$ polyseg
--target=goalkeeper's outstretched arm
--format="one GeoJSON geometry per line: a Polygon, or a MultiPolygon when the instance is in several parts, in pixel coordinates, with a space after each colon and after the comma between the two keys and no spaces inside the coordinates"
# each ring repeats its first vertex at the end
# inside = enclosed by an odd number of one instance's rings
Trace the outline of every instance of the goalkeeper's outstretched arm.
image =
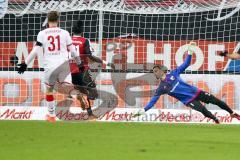
{"type": "MultiPolygon", "coordinates": [[[[161,85],[161,81],[159,85],[159,86],[155,93],[155,94],[150,101],[144,108],[139,110],[135,113],[134,112],[133,117],[135,117],[139,116],[143,114],[154,106],[158,100],[161,95],[168,93],[169,92],[164,89],[167,86],[161,85]]],[[[188,50],[188,56],[184,63],[175,70],[176,71],[179,73],[183,72],[190,64],[193,51],[193,50],[196,45],[196,43],[194,42],[190,42],[188,50]]],[[[161,77],[159,78],[156,79],[161,79],[162,76],[165,80],[167,74],[160,70],[160,68],[156,67],[152,69],[156,71],[153,71],[156,77],[160,77],[159,76],[161,77]]]]}
{"type": "Polygon", "coordinates": [[[196,44],[195,42],[190,42],[188,45],[188,55],[186,59],[182,65],[181,65],[177,68],[175,69],[177,70],[179,74],[183,72],[184,70],[185,72],[186,67],[187,69],[189,65],[190,65],[192,57],[194,46],[195,48],[196,44]]]}
{"type": "Polygon", "coordinates": [[[158,94],[160,93],[157,93],[158,89],[155,94],[151,99],[147,105],[143,108],[138,110],[137,112],[133,113],[133,117],[141,116],[141,115],[145,114],[145,112],[152,108],[156,103],[160,97],[161,94],[162,93],[158,94]]]}
{"type": "Polygon", "coordinates": [[[156,103],[160,97],[160,95],[154,95],[147,105],[144,107],[144,110],[147,111],[153,107],[156,103]]]}

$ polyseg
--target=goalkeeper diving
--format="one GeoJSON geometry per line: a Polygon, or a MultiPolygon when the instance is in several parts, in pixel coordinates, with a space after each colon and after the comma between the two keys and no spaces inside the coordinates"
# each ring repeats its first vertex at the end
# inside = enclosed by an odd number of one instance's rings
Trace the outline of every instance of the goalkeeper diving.
{"type": "Polygon", "coordinates": [[[236,118],[240,121],[240,115],[236,113],[224,102],[217,98],[213,95],[202,90],[194,86],[188,84],[181,79],[180,74],[184,72],[186,68],[190,65],[192,57],[193,49],[193,47],[197,45],[196,44],[195,42],[191,42],[188,46],[188,55],[184,63],[175,69],[171,71],[168,72],[168,71],[167,67],[158,65],[153,66],[153,72],[157,79],[161,81],[154,95],[151,99],[149,103],[142,109],[138,110],[137,112],[133,113],[133,117],[141,116],[141,115],[145,114],[145,112],[152,108],[158,100],[161,95],[166,94],[175,98],[182,102],[185,105],[197,111],[201,112],[204,116],[209,118],[213,120],[216,124],[219,124],[219,120],[200,102],[203,102],[208,104],[210,103],[218,106],[222,109],[228,112],[232,118],[236,118]]]}

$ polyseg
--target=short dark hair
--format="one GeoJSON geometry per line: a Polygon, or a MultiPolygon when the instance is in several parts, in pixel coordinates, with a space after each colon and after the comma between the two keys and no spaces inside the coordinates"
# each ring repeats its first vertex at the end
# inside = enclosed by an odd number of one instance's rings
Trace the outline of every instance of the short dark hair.
{"type": "Polygon", "coordinates": [[[79,20],[73,25],[72,30],[72,32],[75,34],[81,34],[83,31],[83,21],[79,20]]]}
{"type": "Polygon", "coordinates": [[[153,69],[158,68],[163,71],[166,72],[168,71],[168,68],[166,66],[162,65],[155,65],[154,64],[153,69]]]}
{"type": "Polygon", "coordinates": [[[57,22],[59,19],[59,13],[56,11],[50,11],[47,16],[48,20],[48,22],[57,22]]]}

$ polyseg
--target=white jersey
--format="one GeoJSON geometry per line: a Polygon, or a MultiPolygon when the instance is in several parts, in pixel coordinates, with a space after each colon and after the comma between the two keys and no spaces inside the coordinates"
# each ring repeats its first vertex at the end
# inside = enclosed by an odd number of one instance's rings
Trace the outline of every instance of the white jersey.
{"type": "Polygon", "coordinates": [[[62,29],[57,27],[51,27],[53,28],[48,28],[41,31],[39,33],[37,37],[37,43],[41,45],[42,45],[43,49],[44,57],[44,68],[47,69],[51,68],[55,68],[67,61],[69,56],[68,47],[69,46],[72,44],[72,40],[68,31],[62,29]]]}

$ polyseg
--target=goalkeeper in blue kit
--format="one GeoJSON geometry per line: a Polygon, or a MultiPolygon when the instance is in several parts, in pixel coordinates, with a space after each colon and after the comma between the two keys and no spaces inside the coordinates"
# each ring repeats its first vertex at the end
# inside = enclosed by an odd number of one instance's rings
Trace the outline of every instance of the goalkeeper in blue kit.
{"type": "Polygon", "coordinates": [[[201,104],[201,102],[214,104],[218,106],[222,109],[228,112],[232,118],[236,118],[240,121],[240,115],[239,115],[232,110],[226,103],[220,100],[213,95],[197,88],[186,83],[181,79],[180,74],[185,71],[186,68],[190,65],[192,56],[192,48],[197,44],[193,42],[189,43],[189,48],[188,55],[184,63],[180,66],[173,70],[169,72],[168,73],[168,69],[164,66],[156,65],[153,68],[153,72],[157,79],[160,79],[160,83],[154,95],[150,101],[144,108],[139,110],[135,113],[134,112],[133,117],[136,117],[142,115],[147,111],[153,107],[158,100],[161,95],[166,94],[173,97],[177,99],[187,106],[202,113],[205,117],[211,118],[215,123],[219,123],[219,121],[211,112],[207,110],[205,106],[201,104]]]}

